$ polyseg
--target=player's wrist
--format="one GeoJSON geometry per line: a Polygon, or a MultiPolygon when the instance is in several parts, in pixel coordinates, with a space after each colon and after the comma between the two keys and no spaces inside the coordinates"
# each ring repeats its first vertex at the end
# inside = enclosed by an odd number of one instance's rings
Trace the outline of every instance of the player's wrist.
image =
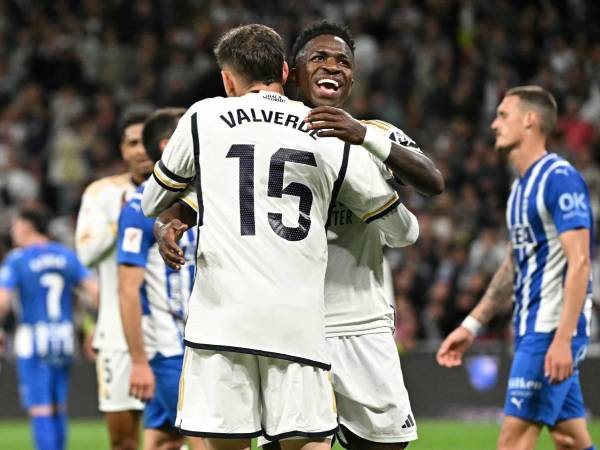
{"type": "Polygon", "coordinates": [[[365,135],[362,146],[377,158],[383,162],[387,160],[391,151],[392,141],[383,134],[372,127],[367,126],[365,135]]]}
{"type": "Polygon", "coordinates": [[[469,331],[473,336],[477,336],[477,335],[483,326],[481,322],[471,315],[469,315],[462,321],[461,326],[469,331]]]}

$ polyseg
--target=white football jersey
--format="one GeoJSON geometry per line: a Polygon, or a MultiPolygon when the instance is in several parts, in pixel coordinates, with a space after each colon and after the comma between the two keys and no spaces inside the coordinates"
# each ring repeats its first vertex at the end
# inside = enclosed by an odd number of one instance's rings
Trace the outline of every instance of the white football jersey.
{"type": "MultiPolygon", "coordinates": [[[[394,331],[394,298],[390,270],[384,258],[383,249],[387,238],[382,235],[377,222],[369,224],[362,221],[347,207],[338,202],[332,211],[328,232],[329,256],[325,281],[325,319],[326,333],[328,337],[349,335],[356,335],[394,331]]],[[[374,120],[361,122],[368,127],[374,127],[385,134],[393,141],[411,151],[422,153],[417,144],[401,130],[385,122],[374,120]]],[[[378,166],[382,176],[387,179],[393,178],[391,171],[378,159],[371,157],[378,166]]],[[[397,229],[397,233],[406,233],[406,230],[397,229]]]]}
{"type": "Polygon", "coordinates": [[[76,227],[76,248],[78,256],[85,265],[96,268],[98,272],[100,291],[99,308],[93,343],[94,349],[103,349],[127,351],[127,346],[122,329],[118,297],[117,280],[116,246],[117,238],[117,224],[122,206],[134,192],[136,188],[128,173],[103,178],[92,183],[87,187],[83,194],[76,227]]]}
{"type": "Polygon", "coordinates": [[[181,119],[144,191],[142,206],[146,214],[156,214],[174,202],[194,177],[199,193],[199,240],[197,274],[189,306],[189,315],[185,331],[185,345],[197,348],[243,352],[281,358],[325,368],[330,367],[325,340],[323,296],[327,251],[325,226],[332,202],[336,196],[365,222],[384,217],[389,227],[410,226],[413,216],[387,214],[399,208],[398,195],[384,180],[364,149],[353,148],[334,138],[320,138],[302,121],[309,111],[309,107],[272,92],[261,92],[233,98],[212,98],[195,103],[181,119]]]}

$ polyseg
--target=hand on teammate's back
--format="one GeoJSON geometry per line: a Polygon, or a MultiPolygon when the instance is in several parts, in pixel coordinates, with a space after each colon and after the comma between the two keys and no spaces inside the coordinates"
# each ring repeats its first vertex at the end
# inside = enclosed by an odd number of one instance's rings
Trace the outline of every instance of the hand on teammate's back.
{"type": "Polygon", "coordinates": [[[188,228],[186,224],[182,223],[179,219],[174,219],[155,228],[155,235],[159,248],[159,253],[167,265],[172,269],[179,270],[185,263],[185,259],[182,250],[177,243],[177,242],[188,228]]]}
{"type": "Polygon", "coordinates": [[[560,383],[572,375],[573,371],[573,360],[571,350],[571,340],[564,340],[555,337],[552,342],[546,354],[544,368],[544,375],[548,378],[550,383],[560,383]]]}
{"type": "Polygon", "coordinates": [[[336,137],[345,142],[356,145],[362,145],[366,134],[366,127],[344,110],[338,108],[327,106],[320,106],[311,110],[308,115],[304,120],[308,123],[308,128],[323,130],[318,132],[318,136],[323,137],[336,137]]]}
{"type": "Polygon", "coordinates": [[[472,343],[475,336],[462,326],[459,326],[444,339],[436,355],[436,359],[439,365],[446,367],[456,367],[462,365],[462,356],[472,343]]]}

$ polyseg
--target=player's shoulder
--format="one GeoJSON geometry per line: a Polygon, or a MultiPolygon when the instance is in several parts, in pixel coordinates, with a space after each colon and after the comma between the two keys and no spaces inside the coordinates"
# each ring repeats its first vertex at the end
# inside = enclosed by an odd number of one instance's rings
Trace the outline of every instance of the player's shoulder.
{"type": "Polygon", "coordinates": [[[556,154],[550,154],[548,157],[548,161],[546,164],[546,169],[550,182],[556,183],[566,179],[583,179],[581,173],[566,159],[556,154]]]}
{"type": "Polygon", "coordinates": [[[97,180],[89,184],[85,190],[83,195],[89,195],[93,196],[105,193],[110,193],[115,190],[122,190],[128,188],[132,184],[130,173],[121,173],[114,175],[108,176],[97,180]]]}
{"type": "Polygon", "coordinates": [[[24,257],[26,253],[24,249],[22,248],[15,248],[8,252],[5,256],[4,260],[4,264],[11,264],[24,257]]]}
{"type": "Polygon", "coordinates": [[[376,119],[369,119],[365,120],[360,120],[361,123],[366,126],[374,127],[382,132],[386,134],[389,139],[401,145],[420,151],[419,147],[415,141],[405,132],[400,128],[388,122],[376,119]]]}

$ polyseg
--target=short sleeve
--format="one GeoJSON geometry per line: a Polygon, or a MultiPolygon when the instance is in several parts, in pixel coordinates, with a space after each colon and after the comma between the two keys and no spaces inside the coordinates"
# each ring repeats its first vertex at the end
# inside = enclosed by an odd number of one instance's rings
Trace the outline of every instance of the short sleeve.
{"type": "Polygon", "coordinates": [[[152,228],[154,223],[154,219],[146,218],[143,213],[138,199],[133,199],[128,202],[123,209],[119,219],[117,245],[117,263],[121,264],[145,267],[147,263],[149,250],[155,241],[152,228]]]}
{"type": "Polygon", "coordinates": [[[195,120],[195,114],[190,115],[189,111],[182,116],[163,153],[161,158],[155,166],[153,174],[153,177],[160,186],[167,190],[182,192],[192,180],[195,174],[193,141],[192,130],[192,121],[195,120]]]}
{"type": "Polygon", "coordinates": [[[83,264],[79,259],[75,253],[71,252],[70,257],[72,268],[73,280],[75,284],[79,284],[86,279],[90,278],[91,274],[89,270],[83,264]]]}
{"type": "Polygon", "coordinates": [[[0,288],[11,289],[11,290],[16,288],[18,284],[19,279],[18,272],[16,268],[15,259],[9,256],[5,261],[0,267],[0,288]]]}
{"type": "Polygon", "coordinates": [[[556,168],[550,173],[544,193],[544,202],[551,216],[559,234],[569,230],[581,228],[591,228],[592,224],[592,213],[588,189],[581,175],[572,166],[561,166],[556,168]]]}
{"type": "Polygon", "coordinates": [[[385,181],[378,165],[372,160],[368,152],[361,147],[352,146],[349,153],[346,174],[338,196],[340,202],[346,206],[362,220],[368,223],[383,216],[397,207],[400,202],[397,192],[385,181]]]}

